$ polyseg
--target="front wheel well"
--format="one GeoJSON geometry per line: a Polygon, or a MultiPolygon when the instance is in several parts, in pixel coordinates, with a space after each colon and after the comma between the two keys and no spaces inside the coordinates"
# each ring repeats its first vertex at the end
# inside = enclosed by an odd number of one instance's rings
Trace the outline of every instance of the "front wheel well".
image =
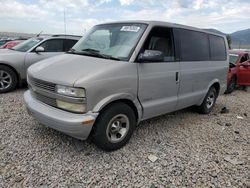
{"type": "Polygon", "coordinates": [[[100,113],[112,105],[116,103],[120,103],[119,102],[127,104],[134,112],[135,116],[136,116],[136,120],[138,120],[139,116],[137,108],[134,103],[130,100],[126,99],[120,99],[113,101],[104,106],[100,111],[100,113]]]}

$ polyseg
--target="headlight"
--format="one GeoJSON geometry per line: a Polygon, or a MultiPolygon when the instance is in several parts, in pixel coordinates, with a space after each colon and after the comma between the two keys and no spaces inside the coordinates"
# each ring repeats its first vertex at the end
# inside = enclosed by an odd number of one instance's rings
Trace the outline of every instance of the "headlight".
{"type": "Polygon", "coordinates": [[[59,95],[60,94],[73,97],[86,97],[85,90],[81,88],[76,88],[64,86],[58,85],[56,87],[56,91],[59,95]]]}
{"type": "Polygon", "coordinates": [[[86,112],[86,104],[79,104],[71,103],[59,100],[56,100],[57,106],[59,108],[69,111],[78,113],[82,113],[86,112]]]}

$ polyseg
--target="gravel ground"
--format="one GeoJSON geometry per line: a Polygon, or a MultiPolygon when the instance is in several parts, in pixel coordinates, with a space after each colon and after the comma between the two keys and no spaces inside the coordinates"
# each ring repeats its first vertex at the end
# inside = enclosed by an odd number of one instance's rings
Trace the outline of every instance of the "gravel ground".
{"type": "Polygon", "coordinates": [[[250,91],[236,91],[230,95],[220,96],[213,112],[209,115],[200,115],[190,109],[186,109],[169,115],[162,116],[143,122],[137,127],[131,140],[125,147],[117,151],[109,153],[102,151],[89,142],[78,142],[74,139],[58,132],[40,125],[27,114],[23,102],[23,94],[26,88],[11,93],[0,95],[0,187],[119,187],[250,187],[250,91]],[[225,106],[229,109],[229,113],[221,114],[220,109],[225,106]],[[149,161],[150,154],[153,159],[157,157],[155,162],[149,161]],[[236,117],[241,115],[242,119],[236,117]]]}

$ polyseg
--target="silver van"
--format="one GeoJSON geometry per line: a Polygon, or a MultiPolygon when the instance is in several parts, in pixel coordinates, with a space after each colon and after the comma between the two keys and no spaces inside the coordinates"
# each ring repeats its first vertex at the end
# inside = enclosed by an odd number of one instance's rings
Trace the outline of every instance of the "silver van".
{"type": "Polygon", "coordinates": [[[199,111],[204,114],[210,113],[214,106],[219,94],[223,94],[226,88],[226,82],[228,67],[228,45],[225,37],[199,29],[181,25],[155,21],[131,21],[102,24],[93,27],[87,35],[78,41],[68,53],[42,61],[30,67],[27,74],[29,89],[24,95],[25,102],[29,113],[40,123],[62,132],[78,139],[84,140],[90,137],[97,146],[108,151],[119,149],[128,142],[136,126],[140,121],[181,109],[191,106],[196,106],[199,111]]]}

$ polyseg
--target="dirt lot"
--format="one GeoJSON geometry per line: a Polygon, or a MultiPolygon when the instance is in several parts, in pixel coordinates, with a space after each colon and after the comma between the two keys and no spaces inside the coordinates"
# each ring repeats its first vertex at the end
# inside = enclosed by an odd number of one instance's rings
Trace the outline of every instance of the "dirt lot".
{"type": "Polygon", "coordinates": [[[250,91],[237,91],[230,95],[220,96],[213,112],[209,115],[200,115],[190,109],[179,111],[173,114],[161,116],[141,123],[136,130],[129,144],[117,151],[111,153],[103,152],[88,142],[78,142],[70,137],[40,125],[27,114],[23,102],[23,94],[26,88],[7,94],[0,94],[0,187],[28,186],[33,187],[41,186],[46,187],[92,187],[189,187],[250,187],[250,91]],[[220,109],[225,106],[229,109],[229,113],[221,114],[220,109]],[[156,155],[157,159],[154,163],[148,159],[149,155],[156,155]]]}

